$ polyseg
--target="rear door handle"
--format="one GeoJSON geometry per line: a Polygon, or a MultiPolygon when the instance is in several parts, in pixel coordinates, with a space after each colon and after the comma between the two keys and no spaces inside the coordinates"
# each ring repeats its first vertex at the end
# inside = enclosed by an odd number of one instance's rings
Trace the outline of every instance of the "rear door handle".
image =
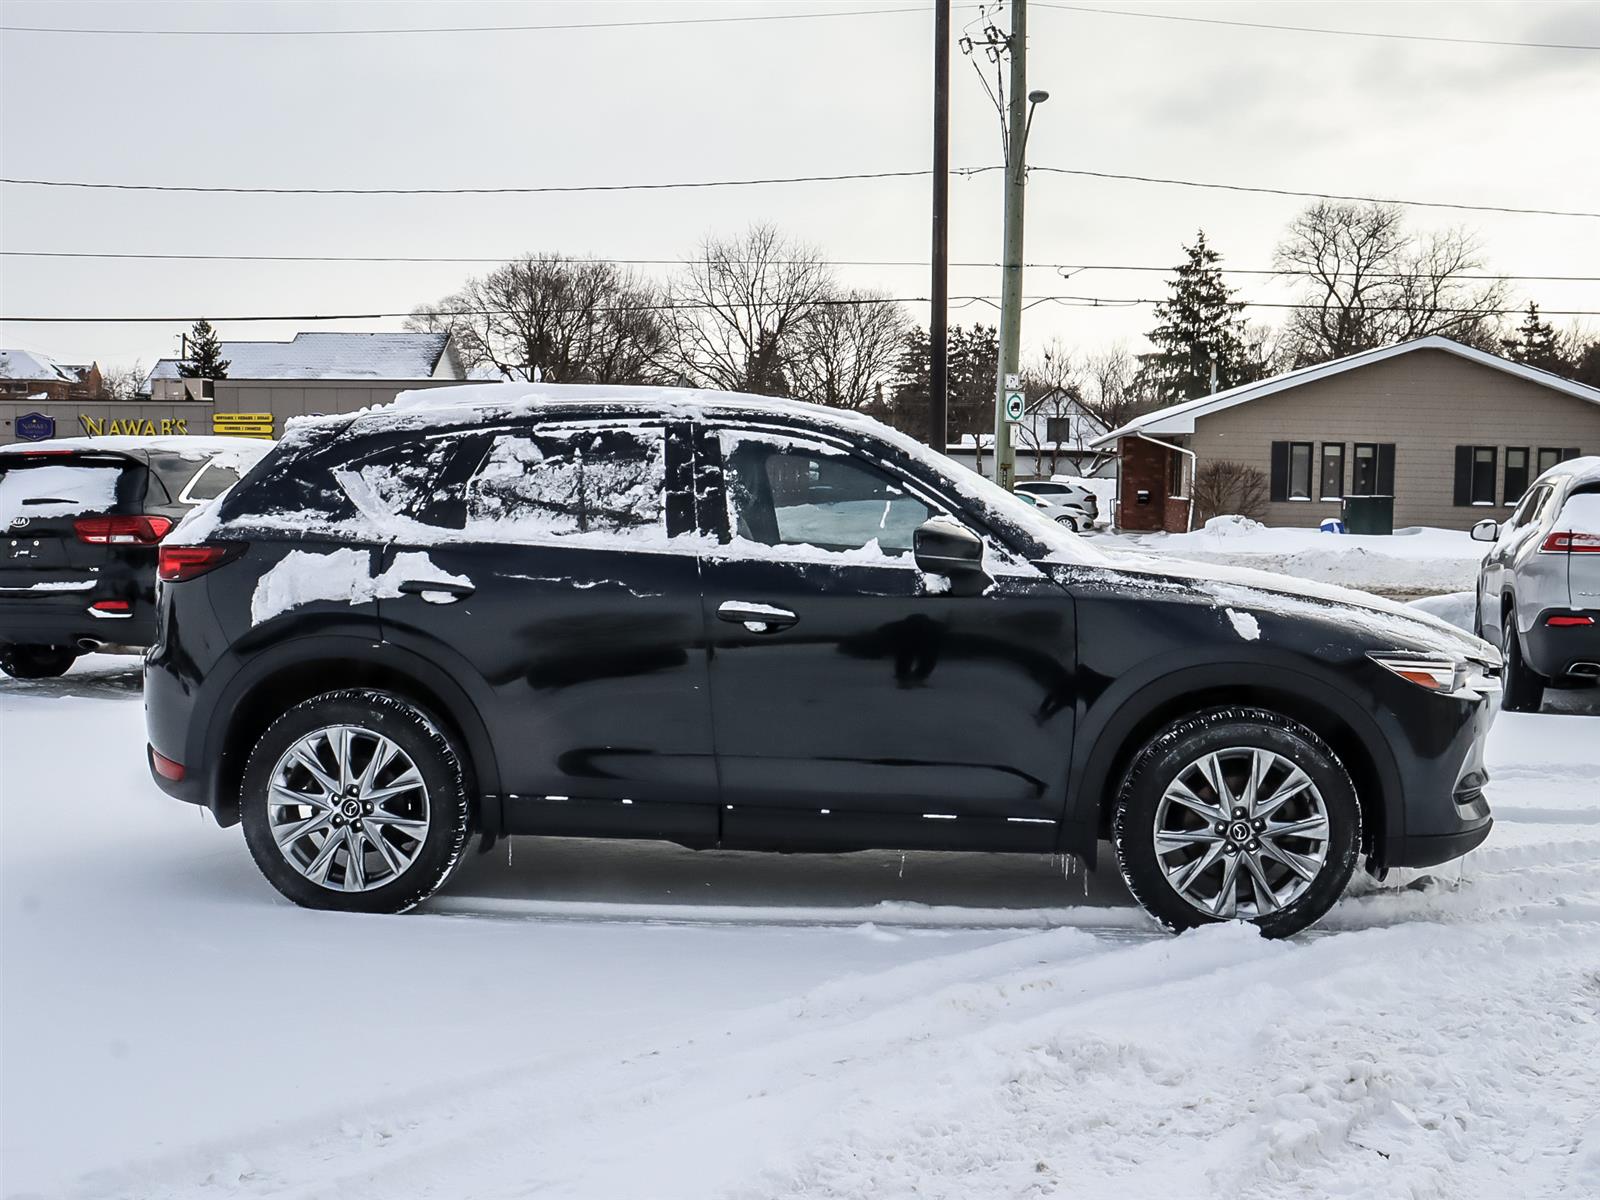
{"type": "Polygon", "coordinates": [[[399,583],[398,590],[403,594],[423,595],[438,598],[435,602],[450,602],[471,596],[475,590],[475,586],[452,581],[420,580],[406,580],[399,583]]]}
{"type": "Polygon", "coordinates": [[[770,633],[795,625],[799,619],[795,612],[774,606],[745,601],[725,601],[719,606],[717,614],[720,619],[726,622],[743,624],[749,631],[757,633],[770,633]]]}

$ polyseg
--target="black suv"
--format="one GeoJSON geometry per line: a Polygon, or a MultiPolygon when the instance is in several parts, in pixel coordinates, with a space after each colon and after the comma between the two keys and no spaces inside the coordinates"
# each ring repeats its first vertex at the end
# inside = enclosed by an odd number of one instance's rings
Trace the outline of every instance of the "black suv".
{"type": "Polygon", "coordinates": [[[154,638],[156,547],[165,534],[196,506],[219,495],[270,448],[268,444],[237,438],[119,436],[65,439],[0,447],[0,669],[20,679],[60,676],[87,649],[146,647],[154,638]]]}
{"type": "Polygon", "coordinates": [[[879,847],[1068,853],[1091,860],[1107,838],[1130,888],[1169,927],[1248,918],[1275,935],[1302,929],[1337,900],[1363,851],[1371,870],[1442,863],[1476,846],[1490,831],[1481,749],[1498,683],[1499,655],[1484,642],[1394,604],[1330,588],[1309,594],[1283,578],[1101,553],[972,472],[865,417],[805,405],[726,394],[505,384],[415,393],[387,409],[296,423],[271,456],[161,547],[158,636],[144,669],[151,771],[162,789],[243,827],[257,865],[282,893],[304,906],[403,911],[442,886],[474,837],[535,834],[667,839],[695,847],[828,851],[879,847]]]}

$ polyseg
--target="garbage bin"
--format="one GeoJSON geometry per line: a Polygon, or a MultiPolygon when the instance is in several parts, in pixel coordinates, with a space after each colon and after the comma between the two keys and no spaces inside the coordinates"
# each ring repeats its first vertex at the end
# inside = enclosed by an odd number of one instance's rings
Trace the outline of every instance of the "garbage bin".
{"type": "Polygon", "coordinates": [[[1350,534],[1366,534],[1389,535],[1393,533],[1393,496],[1375,496],[1347,496],[1343,499],[1342,516],[1346,532],[1350,534]]]}

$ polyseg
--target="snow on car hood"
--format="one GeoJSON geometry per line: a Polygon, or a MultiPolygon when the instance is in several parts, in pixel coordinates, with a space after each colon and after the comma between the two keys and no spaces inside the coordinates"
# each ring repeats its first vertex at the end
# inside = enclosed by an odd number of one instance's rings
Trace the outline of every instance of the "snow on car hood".
{"type": "Polygon", "coordinates": [[[1103,567],[1114,571],[1124,580],[1159,590],[1183,586],[1200,592],[1221,608],[1262,612],[1293,618],[1336,619],[1358,628],[1372,638],[1391,642],[1400,649],[1426,649],[1498,664],[1500,655],[1492,645],[1424,611],[1366,592],[1243,567],[1196,562],[1125,552],[1102,553],[1103,567]]]}

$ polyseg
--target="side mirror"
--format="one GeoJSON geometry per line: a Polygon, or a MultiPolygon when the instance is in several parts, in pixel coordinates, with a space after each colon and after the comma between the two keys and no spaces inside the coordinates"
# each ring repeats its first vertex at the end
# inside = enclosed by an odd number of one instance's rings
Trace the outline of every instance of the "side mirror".
{"type": "Polygon", "coordinates": [[[946,576],[952,581],[954,594],[965,595],[981,591],[991,581],[983,569],[984,544],[982,539],[964,527],[944,517],[935,517],[925,522],[913,532],[914,559],[919,569],[930,574],[946,576]]]}
{"type": "Polygon", "coordinates": [[[1500,532],[1500,525],[1496,520],[1486,519],[1476,523],[1471,529],[1470,534],[1472,540],[1483,542],[1493,542],[1497,540],[1500,532]]]}

